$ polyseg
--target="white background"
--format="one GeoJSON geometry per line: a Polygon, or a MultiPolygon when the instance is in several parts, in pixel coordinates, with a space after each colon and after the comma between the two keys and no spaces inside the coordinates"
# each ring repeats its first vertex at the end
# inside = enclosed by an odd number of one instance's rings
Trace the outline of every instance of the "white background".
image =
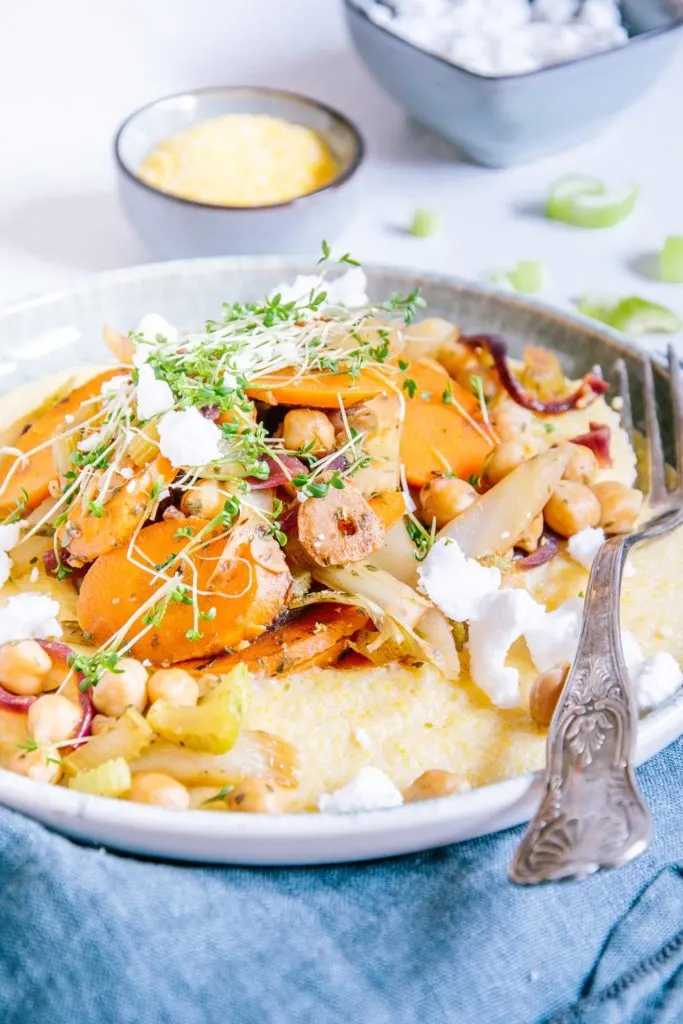
{"type": "Polygon", "coordinates": [[[648,278],[651,256],[668,233],[683,233],[683,51],[652,90],[597,142],[530,166],[502,171],[482,169],[462,161],[452,148],[409,121],[395,103],[380,90],[355,56],[347,37],[340,0],[0,0],[0,302],[67,285],[95,272],[151,259],[121,214],[116,201],[111,145],[117,124],[136,107],[159,96],[189,87],[225,83],[259,83],[302,91],[338,107],[358,123],[368,142],[363,207],[342,242],[361,258],[477,277],[496,267],[509,267],[522,257],[544,259],[553,274],[547,297],[564,302],[587,291],[642,294],[667,303],[683,314],[683,286],[664,285],[648,278]],[[585,232],[546,221],[536,212],[549,182],[560,174],[579,169],[617,181],[634,177],[643,193],[635,217],[612,231],[585,232]],[[441,210],[445,226],[437,238],[417,241],[404,231],[417,205],[441,210]]]}

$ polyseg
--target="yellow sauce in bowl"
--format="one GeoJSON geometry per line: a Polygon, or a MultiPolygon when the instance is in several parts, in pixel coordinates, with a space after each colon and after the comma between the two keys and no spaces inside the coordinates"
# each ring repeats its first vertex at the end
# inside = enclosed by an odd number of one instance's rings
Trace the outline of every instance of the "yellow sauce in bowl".
{"type": "Polygon", "coordinates": [[[223,206],[260,207],[286,202],[322,188],[336,178],[339,168],[324,139],[314,130],[266,115],[229,114],[200,123],[163,141],[147,155],[138,170],[140,179],[155,188],[167,193],[198,202],[223,206]]]}

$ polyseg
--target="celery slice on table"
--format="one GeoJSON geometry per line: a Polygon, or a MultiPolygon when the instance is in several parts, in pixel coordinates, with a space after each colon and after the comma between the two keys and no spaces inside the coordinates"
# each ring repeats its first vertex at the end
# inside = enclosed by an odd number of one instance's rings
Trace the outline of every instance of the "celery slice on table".
{"type": "Polygon", "coordinates": [[[635,207],[639,190],[635,183],[628,183],[615,187],[609,187],[599,179],[585,175],[570,175],[556,181],[551,187],[546,203],[546,214],[549,218],[584,228],[606,228],[615,226],[631,214],[635,207]]]}
{"type": "Polygon", "coordinates": [[[127,762],[122,756],[105,762],[97,767],[77,773],[69,782],[69,788],[89,794],[112,797],[120,797],[131,788],[131,772],[127,762]]]}
{"type": "Polygon", "coordinates": [[[153,703],[147,714],[147,721],[154,731],[165,740],[183,745],[193,750],[222,755],[231,749],[238,737],[248,709],[250,686],[249,675],[245,667],[240,665],[219,680],[216,686],[194,707],[175,707],[160,699],[153,703]]]}
{"type": "Polygon", "coordinates": [[[683,283],[683,236],[679,235],[667,236],[659,257],[659,275],[661,280],[672,283],[683,283]]]}
{"type": "Polygon", "coordinates": [[[107,730],[92,737],[63,759],[64,770],[71,776],[98,767],[108,761],[119,758],[126,760],[132,760],[138,757],[154,738],[154,732],[143,716],[134,707],[128,707],[122,716],[107,730]]]}
{"type": "Polygon", "coordinates": [[[421,208],[419,208],[414,211],[413,219],[409,230],[413,236],[424,238],[430,237],[438,233],[441,227],[441,214],[437,211],[421,208]]]}
{"type": "Polygon", "coordinates": [[[546,279],[546,268],[542,262],[535,260],[520,260],[514,269],[508,272],[507,276],[510,283],[517,292],[530,294],[536,294],[542,292],[546,279]]]}
{"type": "Polygon", "coordinates": [[[683,324],[677,314],[663,305],[635,296],[626,297],[611,304],[605,301],[588,296],[578,300],[577,309],[584,315],[600,321],[625,334],[638,335],[653,333],[676,333],[681,330],[683,324]]]}

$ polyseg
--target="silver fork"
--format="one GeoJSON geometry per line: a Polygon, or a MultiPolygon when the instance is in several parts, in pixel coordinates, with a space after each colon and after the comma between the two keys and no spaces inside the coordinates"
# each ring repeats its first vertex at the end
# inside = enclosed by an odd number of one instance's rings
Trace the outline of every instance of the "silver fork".
{"type": "MultiPolygon", "coordinates": [[[[641,854],[649,844],[652,830],[650,814],[637,785],[633,769],[637,716],[621,645],[619,600],[625,556],[633,545],[666,533],[683,523],[683,377],[674,347],[668,347],[669,378],[674,416],[677,479],[675,489],[667,490],[665,462],[656,405],[652,363],[643,358],[645,425],[647,437],[650,518],[637,533],[610,538],[601,548],[591,570],[578,649],[549,729],[544,795],[511,864],[509,878],[522,885],[567,878],[582,879],[600,869],[619,866],[641,854]]],[[[630,394],[625,365],[621,359],[617,365],[623,402],[622,423],[632,433],[630,394]]]]}

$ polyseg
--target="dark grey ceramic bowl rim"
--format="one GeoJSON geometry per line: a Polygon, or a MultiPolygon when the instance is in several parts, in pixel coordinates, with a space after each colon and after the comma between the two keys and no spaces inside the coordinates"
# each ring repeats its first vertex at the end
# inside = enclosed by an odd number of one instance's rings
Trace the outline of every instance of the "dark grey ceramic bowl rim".
{"type": "MultiPolygon", "coordinates": [[[[556,71],[568,66],[577,65],[596,60],[623,48],[622,47],[599,51],[569,60],[549,65],[530,71],[504,75],[484,75],[470,70],[442,56],[420,46],[394,33],[388,28],[373,21],[364,9],[358,6],[355,0],[343,0],[348,11],[352,11],[380,32],[391,37],[409,49],[425,55],[445,66],[457,70],[475,80],[491,82],[513,81],[519,79],[527,79],[556,71]]],[[[683,28],[683,14],[671,24],[654,29],[629,37],[628,46],[683,28]]],[[[387,2],[384,6],[391,8],[391,4],[387,2]]]]}
{"type": "Polygon", "coordinates": [[[357,126],[341,112],[320,101],[296,92],[262,86],[248,86],[213,86],[186,90],[158,98],[136,109],[121,123],[114,136],[113,148],[116,165],[125,176],[150,193],[184,206],[230,212],[261,213],[295,206],[323,192],[334,189],[349,181],[359,168],[365,156],[365,142],[357,126]],[[288,100],[306,107],[316,108],[328,115],[350,132],[354,146],[354,153],[347,167],[325,185],[313,191],[284,202],[259,206],[234,206],[198,201],[164,191],[146,182],[130,167],[121,154],[121,143],[124,135],[138,117],[158,106],[187,97],[207,96],[212,94],[223,95],[251,94],[288,100]]]}

